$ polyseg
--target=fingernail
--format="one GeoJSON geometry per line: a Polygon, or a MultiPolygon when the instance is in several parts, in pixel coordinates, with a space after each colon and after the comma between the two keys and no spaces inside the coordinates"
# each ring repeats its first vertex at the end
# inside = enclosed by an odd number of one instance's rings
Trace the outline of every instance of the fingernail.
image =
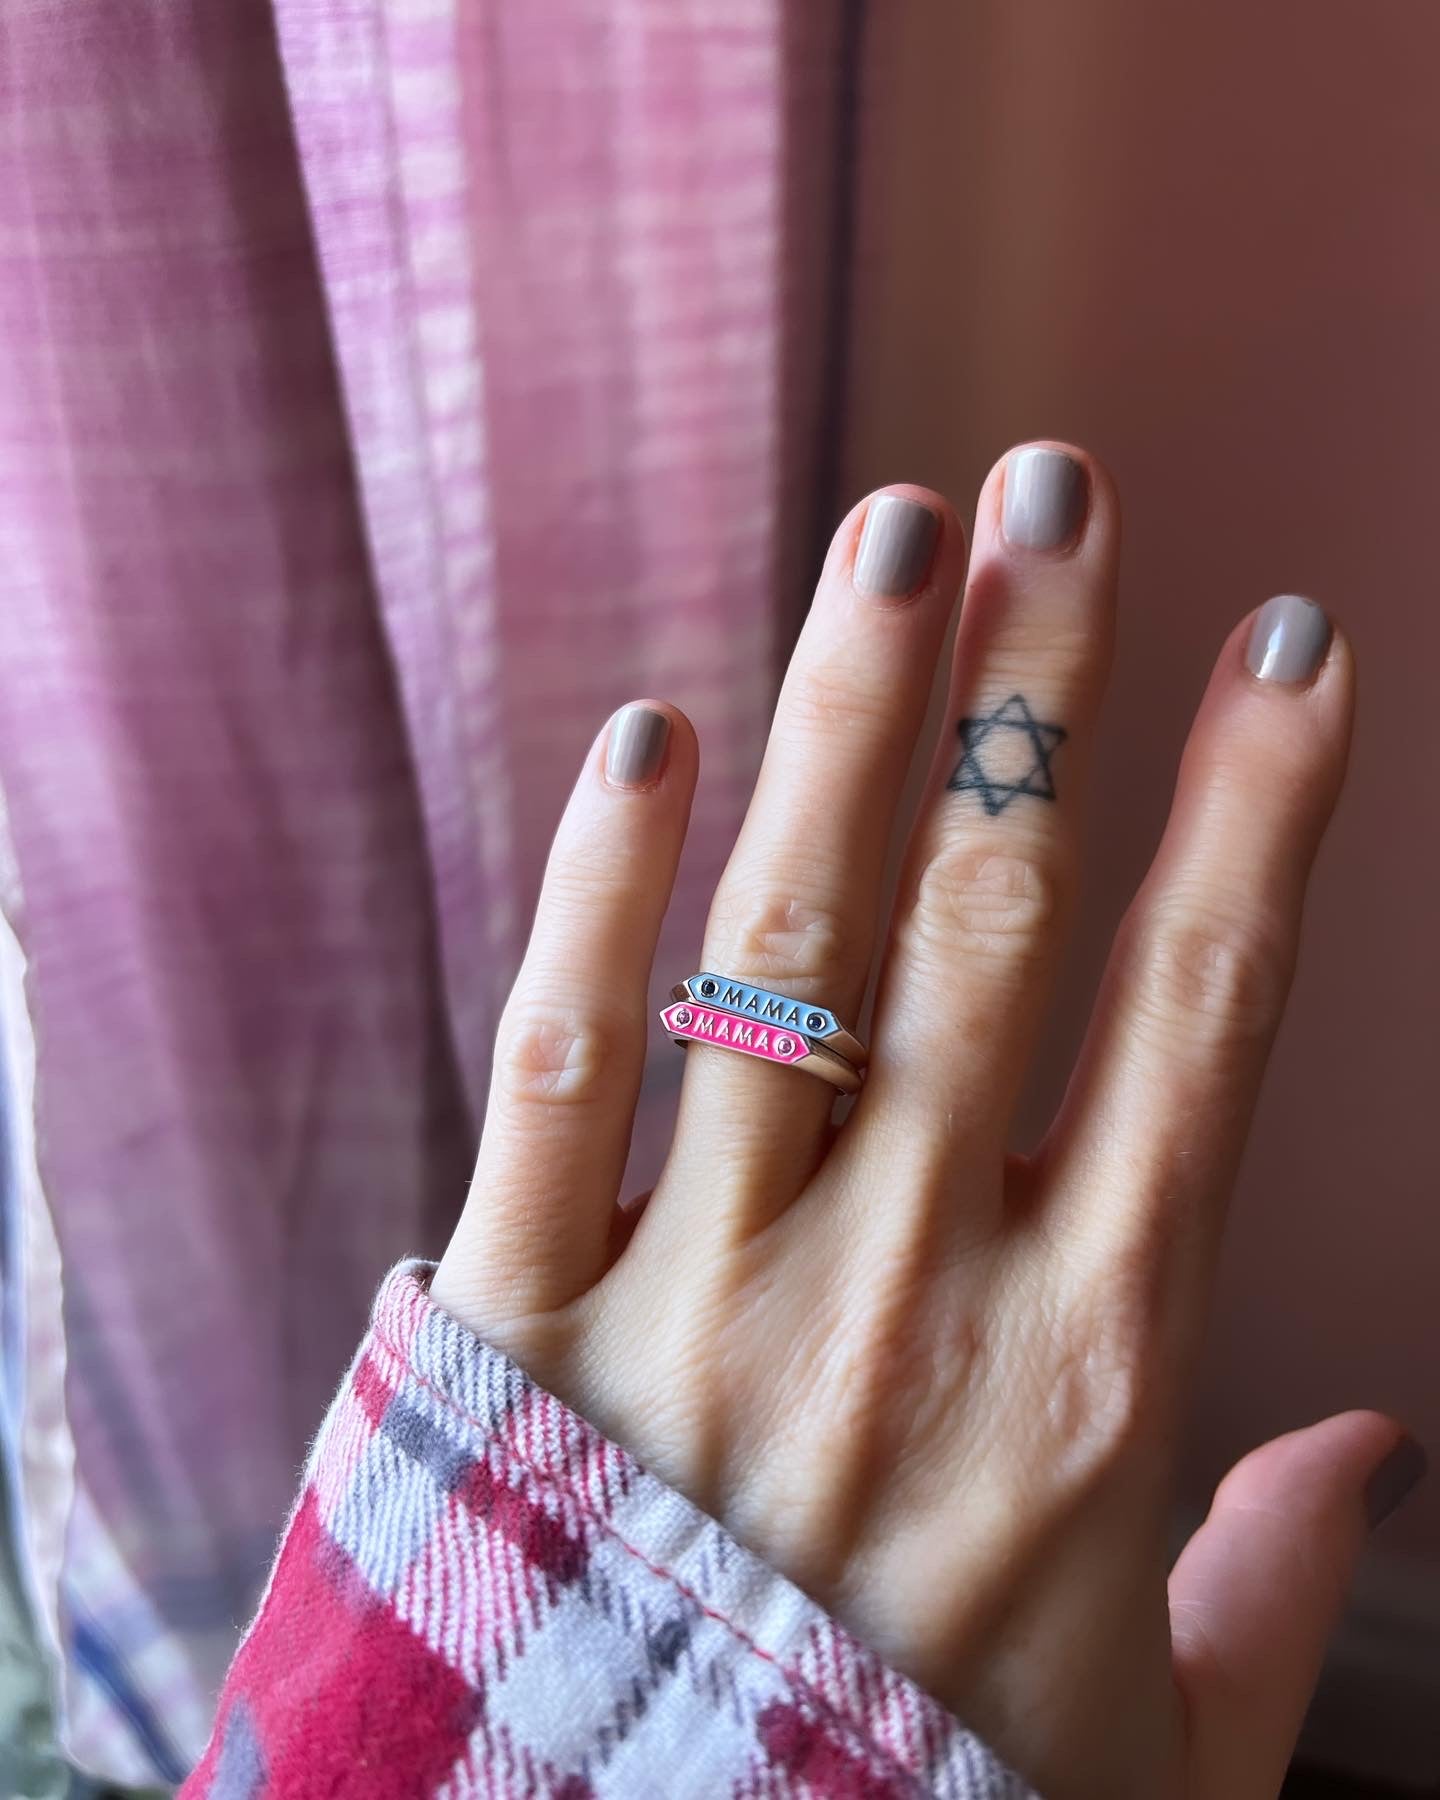
{"type": "Polygon", "coordinates": [[[887,494],[876,497],[868,508],[855,556],[853,578],[856,589],[871,598],[905,598],[917,589],[928,572],[941,525],[939,516],[928,506],[905,497],[887,494]]]}
{"type": "Polygon", "coordinates": [[[1291,684],[1304,683],[1314,676],[1324,659],[1332,634],[1331,624],[1321,607],[1299,595],[1280,595],[1269,599],[1256,615],[1246,651],[1247,668],[1259,679],[1291,684]]]}
{"type": "Polygon", "coordinates": [[[623,708],[612,722],[608,740],[605,767],[606,779],[613,785],[631,788],[647,786],[657,778],[663,765],[671,728],[668,716],[644,705],[635,704],[623,708]]]}
{"type": "Polygon", "coordinates": [[[1407,1433],[1392,1449],[1370,1477],[1365,1490],[1365,1504],[1368,1524],[1371,1531],[1392,1514],[1420,1483],[1428,1468],[1428,1456],[1420,1442],[1407,1433]]]}
{"type": "Polygon", "coordinates": [[[1051,551],[1065,545],[1078,533],[1088,509],[1089,485],[1085,466],[1066,453],[1042,447],[1027,447],[1011,453],[1005,471],[1001,528],[1007,540],[1019,548],[1051,551]]]}

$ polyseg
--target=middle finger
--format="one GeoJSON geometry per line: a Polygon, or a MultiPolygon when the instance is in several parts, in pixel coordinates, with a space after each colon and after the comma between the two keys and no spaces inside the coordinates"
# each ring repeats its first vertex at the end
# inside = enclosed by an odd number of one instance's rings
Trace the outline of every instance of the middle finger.
{"type": "Polygon", "coordinates": [[[987,481],[977,513],[977,539],[957,643],[948,739],[941,746],[930,800],[909,851],[876,1010],[874,1069],[856,1121],[916,1157],[938,1159],[937,1182],[918,1182],[916,1191],[950,1192],[946,1177],[978,1158],[998,1170],[1018,1092],[1029,1060],[1075,879],[1078,792],[1110,659],[1119,530],[1117,498],[1103,470],[1081,452],[1057,444],[1034,444],[1012,451],[987,481]]]}

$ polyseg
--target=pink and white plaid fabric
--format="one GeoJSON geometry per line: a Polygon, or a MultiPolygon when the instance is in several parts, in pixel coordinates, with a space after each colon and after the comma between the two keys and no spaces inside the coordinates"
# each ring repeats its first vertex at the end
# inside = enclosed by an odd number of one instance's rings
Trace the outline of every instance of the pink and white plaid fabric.
{"type": "MultiPolygon", "coordinates": [[[[409,1246],[438,1248],[466,1190],[497,1011],[512,975],[551,829],[585,746],[611,707],[648,692],[676,700],[699,724],[706,765],[659,975],[691,965],[707,898],[743,807],[813,527],[812,456],[824,314],[837,0],[27,0],[0,10],[0,893],[13,936],[0,968],[5,1017],[4,1336],[30,1352],[4,1415],[32,1600],[56,1654],[63,1746],[83,1768],[121,1781],[177,1781],[200,1752],[239,1620],[251,1611],[304,1453],[381,1271],[409,1246]]],[[[678,1065],[660,1061],[638,1135],[637,1186],[651,1177],[678,1065]]]]}
{"type": "Polygon", "coordinates": [[[1031,1792],[927,1695],[885,1665],[709,1519],[428,1301],[417,1263],[396,1268],[379,1293],[368,1335],[322,1430],[260,1613],[229,1674],[211,1746],[183,1793],[190,1800],[463,1800],[600,1800],[777,1800],[786,1795],[818,1800],[1022,1800],[1031,1792]]]}

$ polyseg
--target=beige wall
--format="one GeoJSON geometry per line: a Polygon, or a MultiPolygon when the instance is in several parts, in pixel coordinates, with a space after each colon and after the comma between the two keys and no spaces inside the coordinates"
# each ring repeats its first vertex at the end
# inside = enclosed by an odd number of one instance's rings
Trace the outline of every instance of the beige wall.
{"type": "MultiPolygon", "coordinates": [[[[1077,1030],[1100,950],[1155,840],[1188,714],[1232,620],[1274,590],[1310,592],[1341,617],[1359,649],[1363,700],[1352,777],[1309,910],[1303,964],[1237,1201],[1189,1462],[1192,1495],[1251,1442],[1334,1409],[1371,1403],[1398,1410],[1440,1454],[1440,1183],[1437,1179],[1440,809],[1435,694],[1440,665],[1440,8],[1415,0],[1173,6],[1149,0],[886,0],[872,10],[847,482],[851,495],[879,480],[927,480],[969,509],[985,467],[1010,441],[1050,433],[1090,445],[1118,475],[1126,511],[1122,638],[1094,805],[1087,898],[1071,985],[1057,1016],[1050,1092],[1077,1030]]],[[[1440,1472],[1388,1530],[1366,1574],[1365,1611],[1348,1640],[1359,1664],[1415,1677],[1440,1646],[1440,1472]]],[[[1338,1690],[1320,1724],[1354,1757],[1440,1775],[1432,1717],[1368,1725],[1338,1690]]]]}

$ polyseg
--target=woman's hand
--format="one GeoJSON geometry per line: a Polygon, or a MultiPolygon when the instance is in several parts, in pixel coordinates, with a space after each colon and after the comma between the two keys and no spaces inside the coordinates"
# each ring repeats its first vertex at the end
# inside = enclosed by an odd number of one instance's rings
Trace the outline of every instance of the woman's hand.
{"type": "Polygon", "coordinates": [[[851,1023],[881,959],[869,1078],[847,1121],[832,1127],[833,1089],[808,1075],[700,1044],[689,1049],[678,1126],[665,1172],[627,1243],[616,1210],[647,1034],[647,978],[697,775],[697,742],[683,717],[648,703],[621,712],[586,764],[557,837],[530,948],[504,1019],[474,1193],[432,1285],[435,1299],[720,1520],[941,1699],[1049,1795],[1245,1799],[1275,1794],[1371,1509],[1418,1474],[1418,1448],[1381,1415],[1351,1413],[1268,1445],[1236,1468],[1167,1583],[1166,1539],[1175,1433],[1206,1310],[1226,1203],[1295,958],[1305,880],[1343,776],[1354,686],[1349,648],[1306,601],[1273,600],[1228,640],[1190,735],[1170,821],[1154,865],[1121,929],[1063,1110],[1033,1159],[1006,1155],[1012,1115],[1038,1032],[1076,882],[1083,789],[1111,647],[1119,518],[1111,480],[1084,454],[1048,444],[1011,452],[982,491],[944,732],[891,917],[880,912],[889,839],[964,565],[962,528],[938,495],[907,487],[872,496],[841,524],[786,680],[754,800],[712,909],[699,966],[826,1006],[851,1023]]]}

